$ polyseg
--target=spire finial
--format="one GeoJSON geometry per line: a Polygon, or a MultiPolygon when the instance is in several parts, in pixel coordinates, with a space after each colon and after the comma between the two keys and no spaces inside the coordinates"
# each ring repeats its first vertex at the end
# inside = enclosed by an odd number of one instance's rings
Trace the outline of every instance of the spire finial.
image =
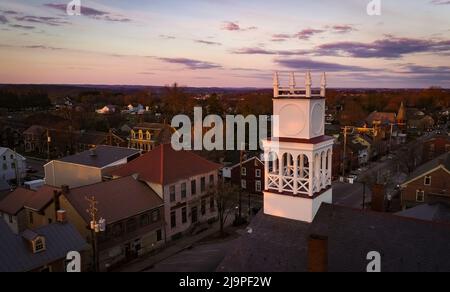
{"type": "Polygon", "coordinates": [[[275,71],[273,77],[274,96],[275,98],[279,96],[279,88],[280,84],[279,79],[279,75],[277,71],[275,71]]]}
{"type": "Polygon", "coordinates": [[[312,84],[312,80],[311,73],[308,69],[308,72],[306,74],[305,83],[306,91],[305,93],[307,98],[310,98],[312,95],[312,90],[311,88],[312,84]]]}
{"type": "Polygon", "coordinates": [[[321,85],[321,97],[325,97],[326,95],[326,90],[327,84],[326,73],[324,72],[322,76],[321,85]]]}

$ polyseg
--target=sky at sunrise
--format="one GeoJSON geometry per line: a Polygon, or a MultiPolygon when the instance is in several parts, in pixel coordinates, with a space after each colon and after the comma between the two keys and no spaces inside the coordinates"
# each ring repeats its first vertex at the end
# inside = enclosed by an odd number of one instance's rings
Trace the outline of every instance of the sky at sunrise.
{"type": "Polygon", "coordinates": [[[81,16],[69,16],[66,12],[68,1],[48,0],[0,0],[0,83],[95,84],[164,85],[177,82],[184,86],[271,87],[273,70],[304,72],[309,69],[316,72],[328,71],[329,87],[424,87],[435,86],[450,87],[450,0],[382,0],[381,16],[368,16],[366,7],[370,0],[280,0],[276,1],[258,0],[116,0],[92,1],[82,0],[81,16]]]}

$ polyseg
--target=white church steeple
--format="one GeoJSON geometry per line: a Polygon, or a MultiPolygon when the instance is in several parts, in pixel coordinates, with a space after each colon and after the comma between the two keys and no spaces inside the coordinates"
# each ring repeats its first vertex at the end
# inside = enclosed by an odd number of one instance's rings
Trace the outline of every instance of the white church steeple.
{"type": "Polygon", "coordinates": [[[297,87],[294,73],[290,75],[289,87],[284,87],[280,85],[279,73],[274,74],[274,112],[275,120],[272,138],[263,141],[266,161],[264,203],[264,210],[265,214],[307,222],[312,222],[322,202],[332,203],[332,191],[331,187],[332,175],[332,158],[333,138],[325,136],[325,110],[326,74],[322,75],[321,88],[313,88],[311,72],[307,72],[305,79],[305,88],[297,87]]]}

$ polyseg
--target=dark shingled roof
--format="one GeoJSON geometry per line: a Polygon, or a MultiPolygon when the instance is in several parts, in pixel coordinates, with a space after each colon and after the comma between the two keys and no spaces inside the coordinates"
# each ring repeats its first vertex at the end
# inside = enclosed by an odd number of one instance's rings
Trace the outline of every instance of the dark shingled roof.
{"type": "Polygon", "coordinates": [[[450,224],[440,224],[401,217],[384,213],[366,212],[336,205],[323,204],[312,224],[265,215],[261,213],[255,218],[250,227],[253,232],[243,236],[235,242],[235,248],[229,253],[218,267],[216,271],[237,272],[298,272],[307,270],[307,240],[311,234],[327,236],[329,240],[329,256],[328,271],[333,272],[365,272],[368,263],[366,259],[368,252],[375,251],[380,253],[382,257],[381,267],[383,272],[416,271],[450,271],[450,254],[449,250],[450,234],[450,224]]]}
{"type": "Polygon", "coordinates": [[[70,203],[87,223],[92,219],[86,211],[89,207],[89,203],[86,201],[86,197],[94,197],[98,202],[98,216],[103,217],[106,221],[108,225],[148,211],[159,207],[163,204],[163,200],[144,182],[138,181],[131,176],[109,181],[81,187],[69,190],[69,193],[64,195],[70,203]]]}
{"type": "Polygon", "coordinates": [[[443,203],[439,202],[434,204],[422,204],[413,208],[397,213],[395,213],[399,216],[418,219],[423,220],[437,222],[441,222],[450,223],[450,207],[443,203]]]}
{"type": "Polygon", "coordinates": [[[211,162],[205,159],[191,151],[175,151],[170,144],[164,144],[159,146],[155,149],[147,153],[122,167],[111,172],[112,176],[123,177],[138,174],[140,179],[147,182],[156,183],[163,185],[169,184],[198,175],[205,174],[218,170],[222,167],[221,165],[211,162]]]}
{"type": "Polygon", "coordinates": [[[30,190],[23,188],[18,188],[14,191],[8,194],[0,203],[0,211],[4,212],[11,215],[15,215],[24,208],[26,208],[37,211],[40,211],[53,201],[54,195],[54,191],[59,189],[45,185],[36,191],[30,190]]]}
{"type": "Polygon", "coordinates": [[[73,251],[80,251],[85,250],[88,246],[84,240],[72,224],[61,224],[57,223],[41,227],[33,231],[28,231],[22,235],[17,235],[12,232],[4,221],[0,219],[0,272],[25,272],[34,270],[48,264],[65,258],[68,252],[73,251]],[[32,253],[23,235],[27,238],[33,234],[37,234],[44,237],[46,241],[46,250],[36,254],[32,253]]]}
{"type": "Polygon", "coordinates": [[[103,168],[112,164],[120,160],[132,157],[136,155],[139,155],[140,151],[138,150],[119,147],[107,146],[101,146],[95,147],[95,155],[92,155],[92,152],[90,150],[71,156],[66,157],[58,160],[59,161],[76,164],[94,167],[99,168],[103,168]]]}

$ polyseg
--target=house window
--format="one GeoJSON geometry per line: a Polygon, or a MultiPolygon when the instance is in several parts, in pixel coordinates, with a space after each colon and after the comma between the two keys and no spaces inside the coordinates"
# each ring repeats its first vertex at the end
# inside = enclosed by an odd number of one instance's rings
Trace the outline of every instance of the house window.
{"type": "Polygon", "coordinates": [[[6,161],[6,156],[3,156],[3,161],[6,161]]]}
{"type": "Polygon", "coordinates": [[[29,222],[30,224],[34,224],[34,222],[33,213],[31,212],[29,212],[29,222]]]}
{"type": "Polygon", "coordinates": [[[35,244],[34,245],[35,247],[34,252],[37,253],[45,250],[45,244],[43,239],[41,238],[39,238],[35,240],[35,244]]]}
{"type": "Polygon", "coordinates": [[[215,209],[214,197],[211,197],[210,200],[210,209],[211,211],[215,209]]]}
{"type": "Polygon", "coordinates": [[[141,130],[139,130],[139,140],[142,140],[143,138],[143,131],[141,130]]]}
{"type": "Polygon", "coordinates": [[[134,219],[129,219],[126,224],[126,228],[128,233],[136,231],[137,227],[137,221],[133,218],[134,219]]]}
{"type": "Polygon", "coordinates": [[[203,217],[206,213],[206,201],[207,200],[203,199],[201,201],[201,213],[203,217]]]}
{"type": "Polygon", "coordinates": [[[150,218],[148,214],[143,214],[145,215],[142,215],[140,219],[140,223],[141,227],[142,227],[146,226],[150,224],[150,218]]]}
{"type": "Polygon", "coordinates": [[[136,135],[135,131],[132,130],[131,133],[132,139],[136,139],[136,135]]]}
{"type": "Polygon", "coordinates": [[[162,239],[162,231],[161,230],[157,230],[156,234],[157,236],[157,242],[161,241],[162,239]]]}
{"type": "Polygon", "coordinates": [[[245,180],[241,180],[241,187],[242,189],[246,189],[247,187],[247,181],[245,180]]]}
{"type": "Polygon", "coordinates": [[[173,230],[176,226],[176,212],[174,211],[175,212],[171,212],[171,227],[173,230]]]}
{"type": "Polygon", "coordinates": [[[121,236],[123,233],[123,227],[122,223],[117,223],[119,224],[115,224],[113,228],[113,235],[114,237],[121,236]]]}
{"type": "Polygon", "coordinates": [[[153,223],[159,221],[160,219],[160,211],[159,209],[152,212],[152,221],[153,223]]]}
{"type": "Polygon", "coordinates": [[[186,183],[182,183],[181,186],[181,198],[184,199],[187,197],[187,187],[186,183]]]}
{"type": "Polygon", "coordinates": [[[176,195],[175,190],[176,192],[175,186],[171,186],[170,189],[170,202],[175,202],[176,200],[176,195]]]}
{"type": "Polygon", "coordinates": [[[257,178],[261,178],[261,170],[260,169],[256,169],[255,173],[255,177],[257,178]]]}
{"type": "Polygon", "coordinates": [[[425,192],[421,190],[417,190],[416,193],[416,201],[419,202],[424,202],[425,200],[425,192]]]}
{"type": "Polygon", "coordinates": [[[11,164],[11,168],[14,169],[16,168],[16,165],[13,161],[11,164]]]}
{"type": "Polygon", "coordinates": [[[12,224],[13,222],[13,216],[11,215],[9,215],[9,223],[12,224]]]}
{"type": "Polygon", "coordinates": [[[261,181],[256,181],[255,184],[255,188],[256,192],[261,192],[262,190],[262,186],[261,181]]]}
{"type": "Polygon", "coordinates": [[[431,186],[431,182],[432,180],[431,176],[426,176],[424,179],[424,185],[427,186],[431,186]]]}
{"type": "Polygon", "coordinates": [[[187,223],[187,208],[185,207],[183,208],[182,209],[182,222],[183,224],[187,223]]]}
{"type": "Polygon", "coordinates": [[[192,180],[194,181],[191,181],[191,194],[192,196],[196,195],[197,191],[197,187],[196,180],[192,180]]]}
{"type": "Polygon", "coordinates": [[[207,178],[203,177],[201,179],[201,191],[202,193],[206,191],[206,179],[207,178]]]}
{"type": "Polygon", "coordinates": [[[3,170],[7,170],[8,168],[7,163],[3,163],[3,170]]]}
{"type": "Polygon", "coordinates": [[[215,183],[215,176],[214,175],[210,175],[209,179],[209,183],[211,187],[213,187],[215,183]]]}
{"type": "Polygon", "coordinates": [[[244,167],[242,167],[241,170],[241,174],[242,176],[246,176],[247,174],[247,169],[244,167]]]}
{"type": "Polygon", "coordinates": [[[151,136],[150,132],[147,131],[146,134],[146,138],[147,140],[151,140],[151,136]]]}

